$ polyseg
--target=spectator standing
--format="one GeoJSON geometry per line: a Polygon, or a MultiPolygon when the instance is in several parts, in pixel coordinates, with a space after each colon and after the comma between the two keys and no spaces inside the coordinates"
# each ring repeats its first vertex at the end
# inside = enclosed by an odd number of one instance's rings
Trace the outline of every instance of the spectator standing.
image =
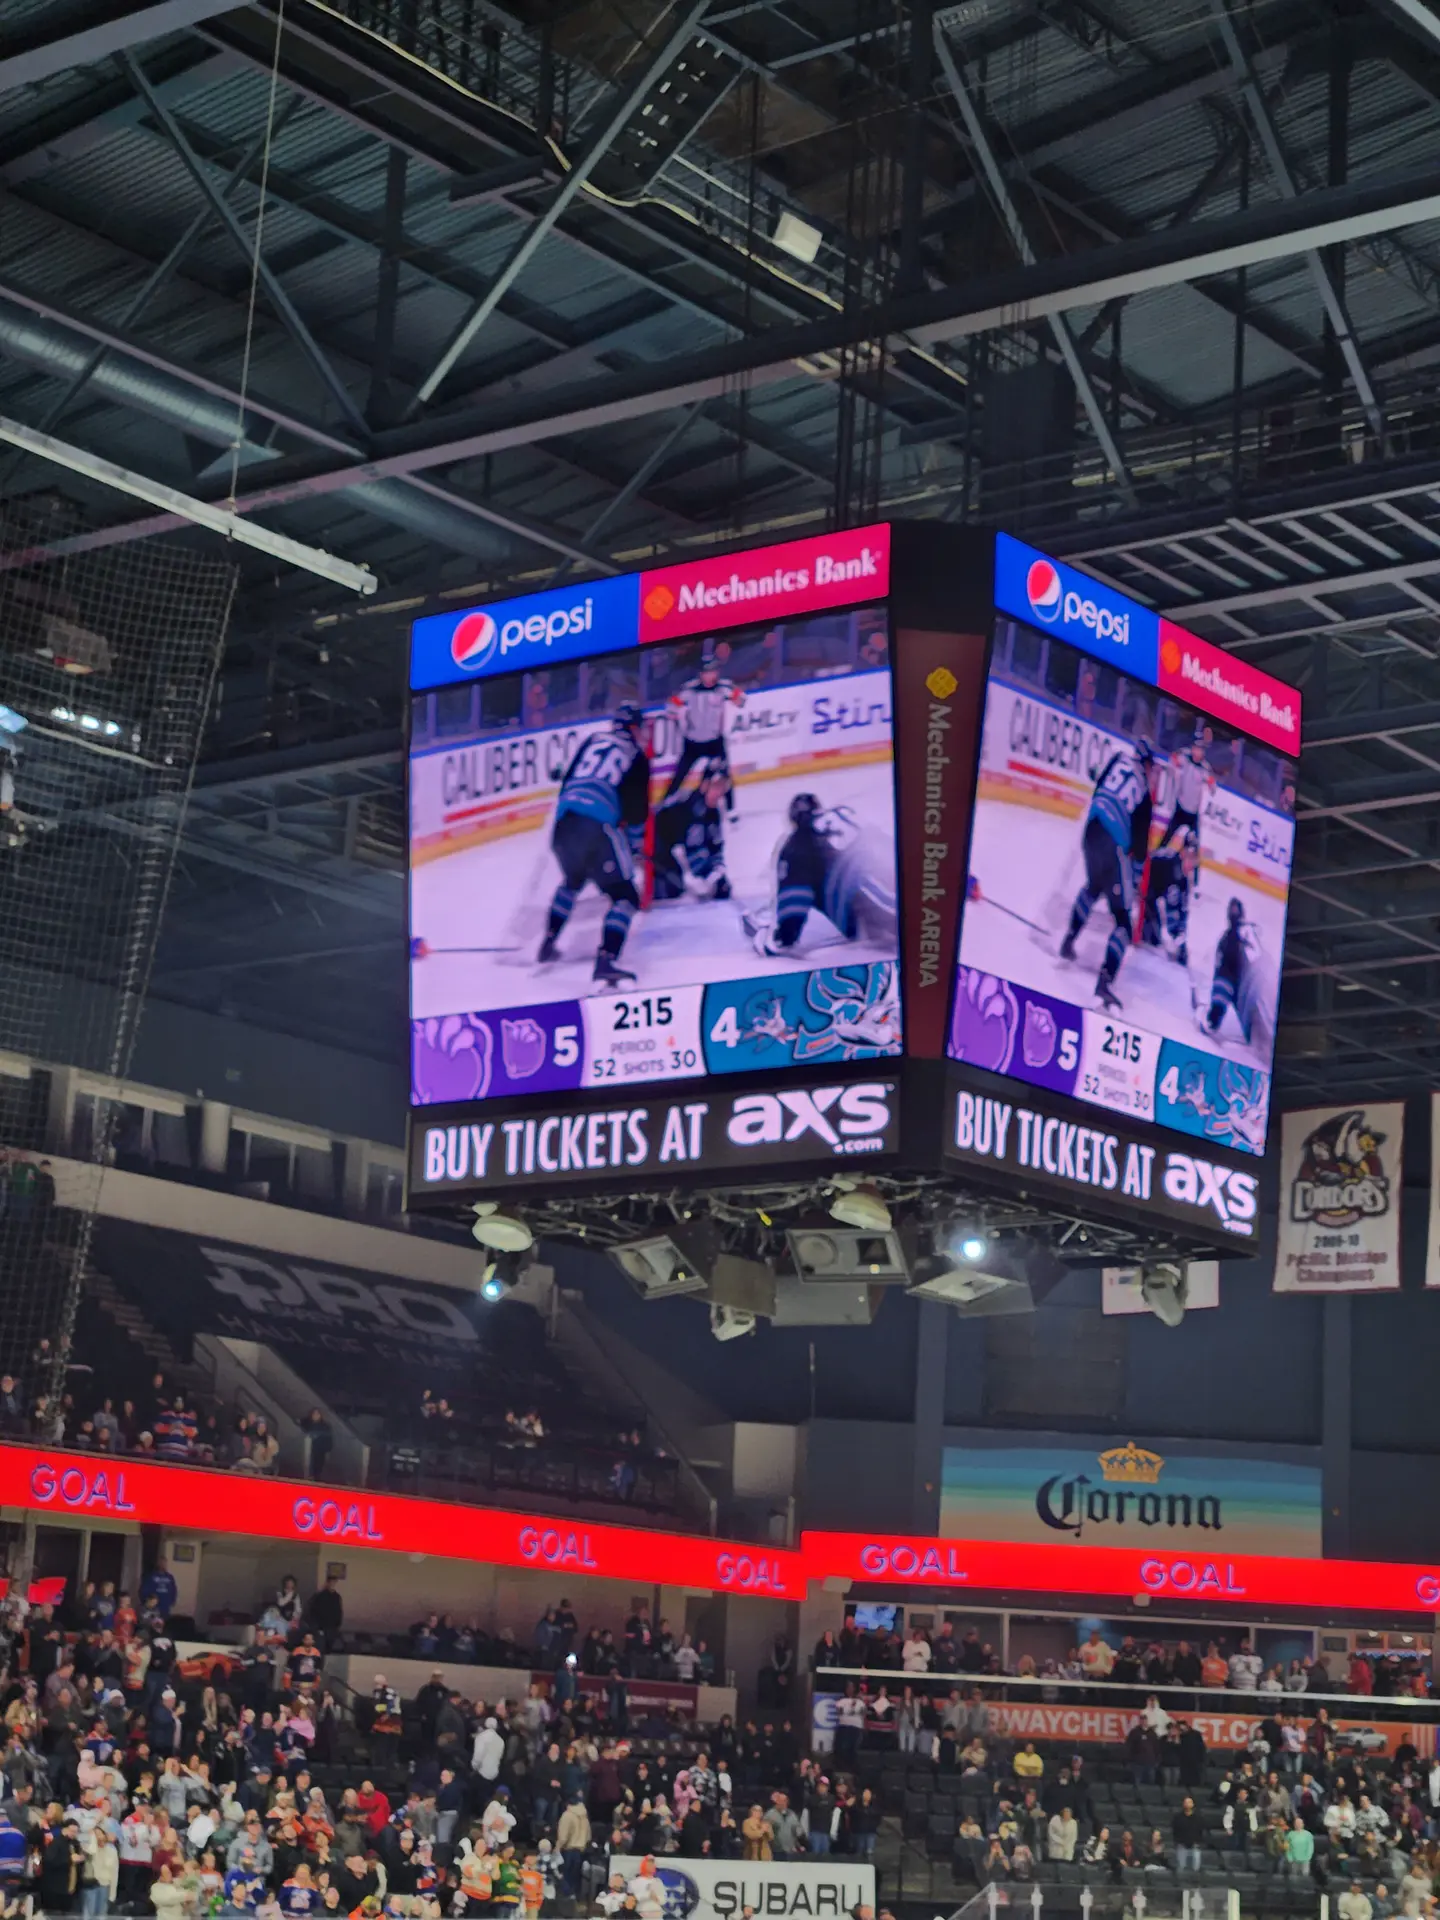
{"type": "Polygon", "coordinates": [[[142,1582],[140,1593],[142,1610],[155,1613],[163,1621],[167,1621],[175,1606],[178,1596],[178,1587],[165,1559],[161,1557],[142,1582]]]}
{"type": "Polygon", "coordinates": [[[1292,1825],[1287,1845],[1287,1865],[1290,1876],[1295,1879],[1306,1879],[1310,1877],[1315,1850],[1315,1837],[1307,1828],[1302,1818],[1297,1815],[1292,1825]]]}
{"type": "Polygon", "coordinates": [[[343,1627],[344,1609],[339,1577],[330,1573],[322,1586],[313,1594],[305,1610],[305,1621],[313,1631],[322,1650],[328,1654],[338,1645],[343,1627]]]}
{"type": "Polygon", "coordinates": [[[1102,1635],[1098,1627],[1093,1627],[1088,1638],[1080,1647],[1079,1658],[1085,1677],[1091,1680],[1109,1679],[1114,1669],[1115,1659],[1114,1651],[1102,1635]]]}
{"type": "Polygon", "coordinates": [[[334,1445],[334,1432],[332,1424],[320,1407],[313,1407],[298,1424],[307,1444],[307,1460],[308,1478],[317,1481],[323,1480],[328,1459],[334,1445]]]}
{"type": "Polygon", "coordinates": [[[114,1908],[118,1895],[119,1861],[118,1850],[107,1826],[97,1822],[87,1827],[81,1836],[82,1866],[81,1913],[96,1920],[114,1908]]]}
{"type": "Polygon", "coordinates": [[[1202,1684],[1207,1688],[1225,1687],[1228,1683],[1230,1670],[1229,1663],[1219,1651],[1218,1644],[1212,1641],[1208,1645],[1202,1664],[1202,1684]]]}
{"type": "Polygon", "coordinates": [[[1078,1824],[1070,1807],[1065,1805],[1060,1812],[1050,1817],[1047,1829],[1047,1856],[1050,1860],[1067,1863],[1074,1862],[1079,1833],[1078,1824]]]}
{"type": "Polygon", "coordinates": [[[1201,1852],[1204,1842],[1204,1822],[1197,1810],[1192,1796],[1186,1795],[1179,1810],[1172,1817],[1172,1837],[1176,1851],[1176,1871],[1198,1873],[1201,1869],[1201,1852]]]}
{"type": "Polygon", "coordinates": [[[1252,1693],[1257,1691],[1264,1669],[1264,1664],[1261,1658],[1253,1649],[1248,1639],[1243,1639],[1228,1662],[1228,1684],[1232,1690],[1252,1693]]]}
{"type": "Polygon", "coordinates": [[[929,1672],[932,1659],[932,1648],[929,1640],[923,1631],[918,1627],[912,1627],[905,1643],[902,1656],[902,1666],[905,1673],[922,1675],[929,1672]]]}

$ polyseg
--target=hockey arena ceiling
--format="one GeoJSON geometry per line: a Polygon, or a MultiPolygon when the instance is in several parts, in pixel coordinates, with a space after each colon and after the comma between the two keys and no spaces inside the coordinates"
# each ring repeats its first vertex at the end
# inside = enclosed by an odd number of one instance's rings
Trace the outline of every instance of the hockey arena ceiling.
{"type": "MultiPolygon", "coordinates": [[[[0,414],[197,496],[223,500],[237,453],[240,507],[276,530],[373,568],[381,589],[368,601],[249,553],[152,988],[160,996],[390,1059],[403,1052],[402,637],[415,604],[622,570],[719,540],[779,538],[881,513],[1010,525],[1305,688],[1307,719],[1280,1077],[1290,1095],[1393,1092],[1433,1082],[1440,1060],[1440,10],[1424,0],[971,0],[939,7],[870,0],[7,0],[0,32],[0,414]]],[[[0,447],[0,492],[61,539],[107,547],[154,535],[155,518],[87,480],[0,447]]]]}

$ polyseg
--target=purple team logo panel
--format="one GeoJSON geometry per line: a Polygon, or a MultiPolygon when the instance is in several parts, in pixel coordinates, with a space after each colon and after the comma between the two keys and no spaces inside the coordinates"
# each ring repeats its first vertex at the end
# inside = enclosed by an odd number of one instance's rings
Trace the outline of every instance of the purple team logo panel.
{"type": "Polygon", "coordinates": [[[1078,1075],[1084,1026],[1082,1009],[1028,987],[1015,987],[1014,991],[1021,1005],[1020,1036],[1011,1072],[1033,1084],[1067,1095],[1074,1094],[1078,1075]]]}
{"type": "Polygon", "coordinates": [[[583,1077],[583,1013],[579,1002],[563,1001],[487,1015],[453,1014],[412,1021],[412,1100],[415,1105],[441,1104],[528,1093],[564,1091],[580,1087],[583,1077]]]}
{"type": "Polygon", "coordinates": [[[1074,1094],[1084,1024],[1081,1010],[1055,998],[975,968],[958,968],[949,1050],[951,1057],[993,1072],[1007,1074],[1065,1094],[1074,1094]]]}

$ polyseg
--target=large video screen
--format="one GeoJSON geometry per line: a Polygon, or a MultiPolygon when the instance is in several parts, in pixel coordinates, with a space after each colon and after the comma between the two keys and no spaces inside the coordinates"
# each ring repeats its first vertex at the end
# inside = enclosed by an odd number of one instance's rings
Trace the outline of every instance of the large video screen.
{"type": "MultiPolygon", "coordinates": [[[[1264,1152],[1294,829],[1295,761],[1273,744],[1159,687],[1137,670],[1146,654],[1116,595],[1063,589],[1059,569],[1036,560],[1025,577],[1033,619],[997,618],[988,678],[949,1055],[1082,1100],[1257,1154],[1264,1152]],[[1080,632],[1096,635],[1093,649],[1070,643],[1080,632]]],[[[1178,679],[1237,698],[1221,667],[1193,668],[1167,623],[1155,652],[1178,679]]]]}
{"type": "Polygon", "coordinates": [[[413,697],[410,760],[410,924],[413,1102],[422,1105],[867,1059],[902,1049],[890,653],[885,609],[871,607],[688,637],[420,692],[413,697]]]}

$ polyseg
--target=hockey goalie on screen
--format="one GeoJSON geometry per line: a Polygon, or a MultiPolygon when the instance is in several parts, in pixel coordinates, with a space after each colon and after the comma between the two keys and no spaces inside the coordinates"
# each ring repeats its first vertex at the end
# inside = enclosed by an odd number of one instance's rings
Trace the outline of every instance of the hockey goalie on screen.
{"type": "Polygon", "coordinates": [[[678,785],[672,784],[655,812],[653,856],[653,898],[658,902],[685,898],[722,901],[731,898],[731,888],[725,865],[725,812],[732,782],[724,760],[713,758],[692,764],[678,785]]]}
{"type": "Polygon", "coordinates": [[[886,871],[869,836],[864,833],[851,807],[823,808],[814,793],[802,792],[791,800],[788,811],[790,829],[776,851],[774,908],[768,917],[745,915],[743,923],[758,955],[780,957],[793,956],[813,914],[822,914],[842,940],[872,942],[893,953],[897,937],[897,903],[892,872],[886,871]]]}
{"type": "Polygon", "coordinates": [[[642,852],[649,811],[650,761],[643,743],[645,720],[641,707],[626,701],[619,706],[609,728],[590,734],[581,744],[562,778],[551,843],[563,876],[552,897],[546,932],[536,959],[543,964],[559,958],[558,941],[585,886],[592,883],[608,900],[592,977],[608,985],[635,980],[636,976],[617,964],[640,900],[635,883],[636,857],[642,852]]]}

